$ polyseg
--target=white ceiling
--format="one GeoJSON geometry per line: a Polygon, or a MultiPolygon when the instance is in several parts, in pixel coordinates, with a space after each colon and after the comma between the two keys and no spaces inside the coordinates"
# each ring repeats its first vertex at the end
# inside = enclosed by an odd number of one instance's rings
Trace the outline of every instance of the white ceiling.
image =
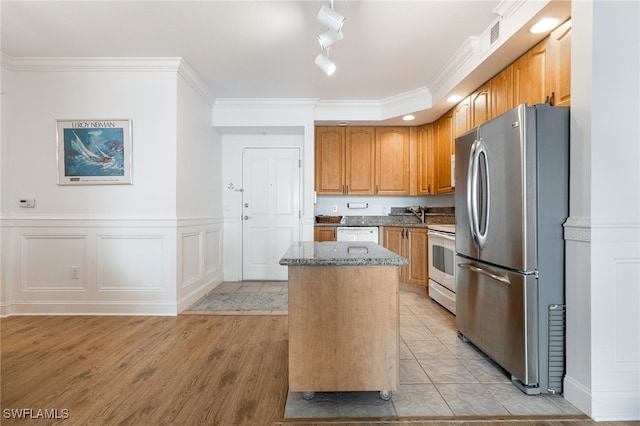
{"type": "MultiPolygon", "coordinates": [[[[331,48],[330,57],[338,66],[336,73],[329,78],[314,65],[314,59],[321,51],[316,36],[326,29],[315,19],[321,4],[330,5],[330,1],[240,1],[13,1],[1,0],[1,39],[2,53],[12,58],[35,57],[182,57],[195,71],[207,87],[213,99],[257,98],[300,98],[330,101],[382,102],[413,92],[434,94],[433,81],[443,81],[442,73],[468,39],[485,33],[500,15],[493,12],[525,2],[547,4],[547,0],[500,0],[379,1],[335,0],[334,9],[347,18],[343,27],[344,39],[331,48]]],[[[475,71],[466,72],[456,89],[469,92],[498,71],[542,37],[522,36],[517,43],[506,43],[502,54],[495,54],[475,71]]],[[[442,113],[447,106],[439,93],[431,108],[419,117],[424,121],[442,113]]],[[[566,19],[570,8],[568,1],[554,1],[554,8],[566,19]]]]}

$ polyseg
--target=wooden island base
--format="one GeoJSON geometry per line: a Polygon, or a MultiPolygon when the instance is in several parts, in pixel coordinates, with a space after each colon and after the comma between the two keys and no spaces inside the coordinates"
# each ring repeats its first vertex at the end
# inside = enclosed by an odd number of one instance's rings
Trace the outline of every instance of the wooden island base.
{"type": "Polygon", "coordinates": [[[294,392],[339,391],[388,391],[397,390],[399,385],[399,305],[398,300],[399,266],[355,265],[344,265],[296,266],[290,265],[288,270],[289,348],[289,390],[294,392]]]}

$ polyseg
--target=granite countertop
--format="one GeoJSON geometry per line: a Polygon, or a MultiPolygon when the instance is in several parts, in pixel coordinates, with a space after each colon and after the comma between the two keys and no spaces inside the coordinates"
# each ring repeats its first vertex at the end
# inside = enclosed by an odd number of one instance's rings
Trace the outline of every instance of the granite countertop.
{"type": "Polygon", "coordinates": [[[452,212],[428,212],[425,215],[425,221],[423,224],[417,217],[410,213],[400,214],[393,214],[382,216],[344,216],[340,223],[316,223],[315,226],[327,226],[331,227],[346,226],[352,227],[365,226],[383,226],[406,227],[426,227],[432,224],[455,224],[455,214],[452,212]]]}
{"type": "Polygon", "coordinates": [[[345,266],[400,266],[409,264],[409,260],[373,242],[294,242],[278,263],[287,266],[315,266],[322,265],[345,266]]]}

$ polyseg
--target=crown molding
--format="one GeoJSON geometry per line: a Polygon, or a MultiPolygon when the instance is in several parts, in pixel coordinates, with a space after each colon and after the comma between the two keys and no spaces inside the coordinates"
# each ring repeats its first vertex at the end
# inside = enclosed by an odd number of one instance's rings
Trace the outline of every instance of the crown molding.
{"type": "Polygon", "coordinates": [[[214,99],[207,87],[202,80],[193,69],[186,61],[182,59],[177,70],[179,75],[183,77],[188,84],[201,96],[210,107],[212,107],[214,103],[214,99]]]}
{"type": "Polygon", "coordinates": [[[380,121],[398,117],[410,113],[430,108],[432,104],[431,92],[425,87],[420,88],[409,91],[380,100],[368,100],[364,101],[346,100],[320,100],[316,108],[315,119],[320,121],[325,120],[361,120],[380,121]]]}
{"type": "Polygon", "coordinates": [[[431,93],[435,93],[446,92],[446,90],[441,90],[447,85],[453,87],[458,83],[458,81],[452,82],[452,77],[458,74],[460,70],[474,58],[474,55],[480,51],[480,37],[469,37],[454,54],[431,82],[428,86],[431,89],[431,93]]]}
{"type": "Polygon", "coordinates": [[[270,109],[295,108],[300,107],[304,108],[315,107],[318,103],[320,99],[312,98],[217,98],[214,103],[214,108],[239,108],[243,109],[250,108],[265,108],[270,109]]]}
{"type": "Polygon", "coordinates": [[[13,71],[48,71],[65,72],[69,71],[100,72],[176,72],[212,107],[213,99],[206,86],[190,65],[181,57],[137,57],[133,58],[111,57],[90,57],[86,58],[70,57],[12,57],[2,53],[2,66],[13,71]]]}
{"type": "Polygon", "coordinates": [[[113,71],[117,72],[128,71],[139,71],[150,72],[159,71],[163,72],[168,71],[177,71],[183,61],[180,57],[169,58],[151,57],[129,58],[105,57],[89,57],[85,58],[69,57],[13,57],[11,60],[11,69],[18,71],[113,71]]]}
{"type": "Polygon", "coordinates": [[[502,17],[509,17],[513,15],[527,0],[503,0],[493,9],[493,13],[498,15],[502,17]]]}

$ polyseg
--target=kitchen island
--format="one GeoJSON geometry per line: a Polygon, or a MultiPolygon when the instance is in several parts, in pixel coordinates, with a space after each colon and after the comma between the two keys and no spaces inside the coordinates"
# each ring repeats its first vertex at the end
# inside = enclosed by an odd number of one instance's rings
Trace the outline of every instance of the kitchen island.
{"type": "Polygon", "coordinates": [[[408,264],[408,260],[372,242],[295,242],[282,258],[279,264],[288,266],[289,373],[289,391],[302,392],[305,398],[310,399],[315,391],[379,391],[382,399],[390,399],[392,390],[397,390],[399,383],[399,267],[408,264]]]}

